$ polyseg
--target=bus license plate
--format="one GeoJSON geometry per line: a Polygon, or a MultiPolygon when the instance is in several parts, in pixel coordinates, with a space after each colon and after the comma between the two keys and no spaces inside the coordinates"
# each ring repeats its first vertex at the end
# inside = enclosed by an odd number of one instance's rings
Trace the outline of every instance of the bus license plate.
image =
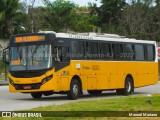
{"type": "Polygon", "coordinates": [[[29,86],[23,86],[24,89],[31,89],[31,86],[27,85],[29,86]]]}

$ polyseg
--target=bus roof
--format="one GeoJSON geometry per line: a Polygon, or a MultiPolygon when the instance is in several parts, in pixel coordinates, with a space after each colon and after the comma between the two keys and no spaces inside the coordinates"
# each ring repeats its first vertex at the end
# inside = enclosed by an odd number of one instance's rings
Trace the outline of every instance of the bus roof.
{"type": "Polygon", "coordinates": [[[55,34],[57,38],[68,38],[81,39],[94,40],[109,41],[124,42],[140,43],[143,43],[154,44],[157,42],[153,41],[145,40],[140,40],[128,38],[123,37],[125,36],[120,36],[116,34],[112,34],[102,33],[98,34],[100,33],[96,34],[98,33],[75,33],[77,34],[73,33],[57,33],[53,31],[42,31],[38,33],[42,33],[46,34],[51,33],[55,34]]]}

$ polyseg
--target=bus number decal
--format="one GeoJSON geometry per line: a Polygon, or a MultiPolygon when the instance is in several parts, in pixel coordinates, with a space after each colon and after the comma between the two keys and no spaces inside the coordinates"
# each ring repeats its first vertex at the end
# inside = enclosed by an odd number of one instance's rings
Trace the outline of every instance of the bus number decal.
{"type": "Polygon", "coordinates": [[[99,70],[99,66],[97,65],[92,65],[92,69],[95,70],[99,70]]]}

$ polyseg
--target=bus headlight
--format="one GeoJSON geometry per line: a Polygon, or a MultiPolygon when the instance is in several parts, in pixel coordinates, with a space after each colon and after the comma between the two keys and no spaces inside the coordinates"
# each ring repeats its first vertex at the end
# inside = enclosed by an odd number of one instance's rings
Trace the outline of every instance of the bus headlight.
{"type": "Polygon", "coordinates": [[[9,78],[9,81],[12,86],[14,86],[14,84],[13,80],[9,78]]]}
{"type": "Polygon", "coordinates": [[[53,75],[49,75],[51,76],[48,76],[42,80],[42,86],[44,84],[53,78],[53,75]]]}

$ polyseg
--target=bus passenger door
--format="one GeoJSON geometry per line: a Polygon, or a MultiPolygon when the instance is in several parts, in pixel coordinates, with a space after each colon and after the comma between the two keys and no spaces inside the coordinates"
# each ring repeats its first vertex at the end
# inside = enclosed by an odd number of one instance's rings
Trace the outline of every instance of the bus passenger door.
{"type": "Polygon", "coordinates": [[[59,83],[60,90],[64,91],[69,89],[69,82],[70,84],[69,79],[69,72],[70,74],[69,68],[66,67],[69,66],[70,62],[69,49],[69,47],[67,46],[59,46],[55,48],[54,49],[55,65],[55,71],[59,79],[57,79],[57,83],[59,83]]]}

